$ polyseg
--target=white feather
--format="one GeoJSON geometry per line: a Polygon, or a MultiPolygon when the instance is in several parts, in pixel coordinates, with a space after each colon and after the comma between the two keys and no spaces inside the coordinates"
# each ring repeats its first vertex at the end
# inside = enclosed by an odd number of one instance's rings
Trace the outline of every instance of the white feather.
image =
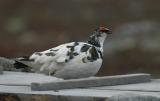
{"type": "Polygon", "coordinates": [[[37,52],[32,54],[29,58],[29,60],[34,60],[32,61],[25,61],[25,59],[21,58],[20,57],[17,61],[29,66],[36,72],[40,72],[55,76],[61,78],[67,79],[76,78],[80,78],[92,76],[96,74],[100,68],[102,64],[103,44],[106,37],[105,29],[107,33],[108,29],[100,28],[100,29],[95,31],[88,42],[89,43],[81,42],[72,42],[64,44],[58,46],[42,52],[37,52]],[[84,48],[85,45],[88,48],[83,50],[85,50],[86,51],[81,50],[84,48]]]}

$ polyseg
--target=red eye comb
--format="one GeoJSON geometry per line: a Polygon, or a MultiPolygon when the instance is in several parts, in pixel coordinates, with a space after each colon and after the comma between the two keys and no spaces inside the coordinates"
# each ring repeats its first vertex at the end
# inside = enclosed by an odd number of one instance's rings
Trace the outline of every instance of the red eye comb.
{"type": "Polygon", "coordinates": [[[104,32],[108,34],[111,34],[111,32],[108,28],[104,27],[99,27],[99,31],[104,32]]]}

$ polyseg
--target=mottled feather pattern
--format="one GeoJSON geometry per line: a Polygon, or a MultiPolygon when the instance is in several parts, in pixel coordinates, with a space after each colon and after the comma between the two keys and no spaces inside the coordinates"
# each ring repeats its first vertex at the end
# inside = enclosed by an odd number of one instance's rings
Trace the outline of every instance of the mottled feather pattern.
{"type": "Polygon", "coordinates": [[[62,78],[66,79],[77,78],[87,77],[95,75],[98,71],[102,64],[103,52],[103,44],[106,37],[108,29],[102,28],[104,29],[97,30],[93,32],[93,34],[88,41],[89,42],[72,42],[60,45],[56,47],[46,50],[47,51],[37,52],[33,53],[31,56],[27,57],[22,57],[17,59],[17,61],[19,65],[32,67],[32,69],[36,72],[41,72],[46,74],[51,75],[62,78]]]}

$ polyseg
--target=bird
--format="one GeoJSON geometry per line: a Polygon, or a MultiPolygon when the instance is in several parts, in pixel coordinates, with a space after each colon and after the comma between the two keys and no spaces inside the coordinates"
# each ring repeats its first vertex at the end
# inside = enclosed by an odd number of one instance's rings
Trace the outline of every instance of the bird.
{"type": "Polygon", "coordinates": [[[104,42],[106,38],[109,34],[112,34],[111,30],[105,27],[98,27],[93,31],[89,37],[88,41],[84,42],[78,42],[78,41],[66,43],[41,52],[35,52],[29,56],[25,56],[21,57],[15,59],[15,63],[14,64],[15,68],[19,69],[20,68],[26,68],[24,67],[30,68],[34,71],[40,73],[42,73],[59,78],[68,79],[73,79],[90,77],[96,75],[100,68],[102,64],[103,60],[103,48],[104,42]]]}

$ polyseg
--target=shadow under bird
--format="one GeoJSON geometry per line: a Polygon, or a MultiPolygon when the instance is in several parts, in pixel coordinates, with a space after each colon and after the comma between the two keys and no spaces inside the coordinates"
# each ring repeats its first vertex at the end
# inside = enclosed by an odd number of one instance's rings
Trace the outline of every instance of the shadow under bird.
{"type": "Polygon", "coordinates": [[[14,64],[15,68],[19,69],[22,68],[33,68],[31,69],[35,72],[39,72],[54,76],[59,78],[68,79],[81,78],[93,76],[98,72],[102,64],[103,58],[103,45],[106,38],[108,34],[111,34],[111,32],[108,28],[102,27],[100,27],[96,29],[89,38],[88,42],[74,42],[66,43],[50,49],[40,52],[36,52],[29,56],[25,56],[23,57],[17,58],[15,63],[14,64]]]}

